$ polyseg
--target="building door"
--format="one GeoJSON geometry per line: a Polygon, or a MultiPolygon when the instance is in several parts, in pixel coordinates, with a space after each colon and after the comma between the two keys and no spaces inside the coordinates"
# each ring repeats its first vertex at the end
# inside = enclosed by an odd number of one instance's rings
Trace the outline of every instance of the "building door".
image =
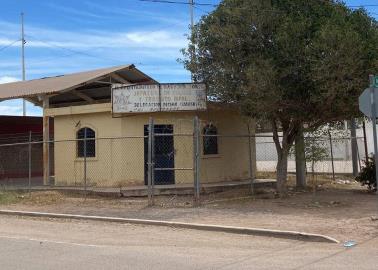
{"type": "MultiPolygon", "coordinates": [[[[155,168],[170,168],[173,170],[155,170],[155,185],[167,185],[175,183],[174,164],[174,146],[173,129],[173,125],[155,125],[154,127],[155,139],[154,151],[155,155],[155,168]],[[163,136],[159,136],[160,133],[163,136]]],[[[144,138],[144,160],[145,164],[144,168],[145,184],[146,186],[148,183],[148,164],[147,166],[148,158],[148,138],[144,138]]],[[[148,136],[148,125],[144,125],[144,136],[148,136]]]]}

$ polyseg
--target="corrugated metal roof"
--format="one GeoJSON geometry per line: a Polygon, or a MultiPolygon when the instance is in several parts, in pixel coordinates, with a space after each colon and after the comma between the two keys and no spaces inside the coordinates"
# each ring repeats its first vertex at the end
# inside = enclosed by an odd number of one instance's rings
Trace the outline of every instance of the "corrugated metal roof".
{"type": "Polygon", "coordinates": [[[82,72],[58,76],[54,77],[50,77],[26,81],[15,82],[13,83],[0,84],[0,99],[9,99],[35,96],[41,94],[51,94],[66,90],[72,89],[85,84],[85,83],[97,80],[114,72],[125,71],[130,74],[130,78],[136,78],[148,80],[152,80],[152,79],[134,67],[134,65],[122,65],[124,66],[119,66],[82,72]]]}

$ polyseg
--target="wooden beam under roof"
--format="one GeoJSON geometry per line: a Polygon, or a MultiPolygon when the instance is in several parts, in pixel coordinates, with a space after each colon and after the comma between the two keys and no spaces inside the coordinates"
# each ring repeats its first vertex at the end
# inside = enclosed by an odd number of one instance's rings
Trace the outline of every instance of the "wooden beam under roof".
{"type": "Polygon", "coordinates": [[[119,75],[115,73],[113,73],[109,76],[111,76],[111,78],[121,83],[125,84],[129,84],[131,83],[119,75]]]}
{"type": "Polygon", "coordinates": [[[74,89],[70,91],[71,93],[80,98],[92,104],[98,103],[97,100],[96,100],[89,96],[85,94],[74,89]]]}
{"type": "MultiPolygon", "coordinates": [[[[50,108],[55,108],[68,107],[73,106],[90,105],[85,101],[70,101],[68,102],[52,103],[50,104],[50,108]]],[[[96,99],[96,104],[106,103],[110,103],[111,100],[109,99],[98,99],[97,101],[96,99]]]]}
{"type": "Polygon", "coordinates": [[[24,99],[33,104],[36,106],[40,106],[41,108],[43,105],[44,104],[40,101],[35,100],[30,97],[24,97],[24,99]]]}
{"type": "Polygon", "coordinates": [[[112,85],[112,83],[111,82],[99,81],[101,80],[97,81],[94,81],[94,83],[103,84],[108,85],[112,85]]]}

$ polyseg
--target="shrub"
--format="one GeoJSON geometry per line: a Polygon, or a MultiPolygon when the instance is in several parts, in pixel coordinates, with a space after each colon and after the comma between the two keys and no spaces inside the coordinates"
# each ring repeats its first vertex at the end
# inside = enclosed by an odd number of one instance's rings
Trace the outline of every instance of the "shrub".
{"type": "Polygon", "coordinates": [[[369,157],[368,161],[364,161],[364,166],[359,174],[356,178],[356,181],[360,182],[362,186],[367,186],[370,191],[377,191],[377,187],[375,173],[375,162],[373,157],[369,157]]]}

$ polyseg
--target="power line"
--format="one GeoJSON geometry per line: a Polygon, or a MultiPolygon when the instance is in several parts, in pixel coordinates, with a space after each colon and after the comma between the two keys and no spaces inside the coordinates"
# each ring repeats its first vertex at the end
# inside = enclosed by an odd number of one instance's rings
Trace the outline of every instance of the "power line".
{"type": "MultiPolygon", "coordinates": [[[[44,41],[33,36],[27,35],[27,37],[31,38],[32,41],[37,41],[45,44],[49,46],[48,49],[53,49],[50,47],[54,47],[61,50],[67,51],[70,53],[68,54],[62,55],[59,57],[67,57],[75,55],[81,55],[93,58],[100,59],[98,58],[108,61],[116,62],[120,63],[124,63],[124,62],[117,59],[107,58],[96,55],[90,54],[84,51],[80,51],[69,48],[59,45],[55,44],[51,42],[44,41]]],[[[163,27],[159,27],[159,28],[153,30],[153,32],[157,32],[165,29],[174,27],[182,24],[182,22],[177,22],[179,23],[175,23],[167,25],[163,27]]],[[[51,57],[39,62],[38,63],[38,64],[47,62],[50,60],[55,59],[51,57]]]]}
{"type": "Polygon", "coordinates": [[[67,51],[73,53],[65,56],[70,56],[75,55],[75,54],[98,59],[102,59],[108,61],[123,63],[122,61],[116,59],[108,58],[103,57],[98,55],[93,55],[88,53],[84,51],[80,51],[69,48],[59,45],[55,44],[51,42],[44,41],[28,35],[33,40],[43,43],[49,46],[55,47],[61,50],[67,51]]]}
{"type": "Polygon", "coordinates": [[[347,7],[354,8],[369,7],[378,7],[378,4],[368,4],[366,5],[350,5],[347,7]]]}
{"type": "Polygon", "coordinates": [[[194,8],[204,13],[208,14],[212,11],[207,11],[203,9],[196,6],[194,6],[194,8]]]}
{"type": "MultiPolygon", "coordinates": [[[[139,0],[137,1],[144,2],[158,3],[169,4],[176,4],[187,5],[191,5],[191,3],[187,2],[178,1],[168,0],[139,0]]],[[[353,8],[361,8],[374,7],[378,7],[378,4],[367,4],[363,5],[346,5],[346,7],[353,8]]],[[[208,3],[194,2],[193,5],[196,6],[207,6],[216,8],[217,7],[221,6],[221,4],[214,4],[208,3]]],[[[233,8],[237,8],[239,7],[231,7],[233,8]]],[[[244,9],[246,8],[238,8],[240,9],[244,9]]],[[[272,10],[266,10],[269,11],[274,11],[272,10]]]]}
{"type": "Polygon", "coordinates": [[[16,40],[2,47],[0,47],[0,51],[2,51],[10,47],[16,43],[22,40],[19,39],[17,40],[16,40]]]}
{"type": "MultiPolygon", "coordinates": [[[[48,45],[47,49],[49,49],[53,51],[55,51],[52,47],[69,52],[66,54],[56,56],[59,57],[70,57],[76,55],[82,55],[88,57],[99,59],[99,58],[108,61],[116,62],[120,63],[124,63],[125,62],[119,60],[108,58],[103,57],[96,55],[90,54],[84,51],[80,51],[69,48],[49,42],[39,39],[33,36],[27,35],[28,38],[31,38],[32,41],[37,41],[45,44],[48,45]]],[[[182,22],[177,22],[179,23],[175,23],[164,26],[153,30],[153,32],[157,32],[165,29],[174,27],[182,24],[182,22]]],[[[40,64],[50,62],[50,60],[53,60],[57,58],[55,57],[48,57],[41,61],[39,61],[32,64],[40,64]]],[[[144,65],[141,63],[136,63],[139,65],[144,65]]]]}
{"type": "Polygon", "coordinates": [[[177,1],[165,0],[138,0],[141,2],[150,2],[155,3],[172,4],[190,5],[205,6],[210,6],[214,7],[218,6],[218,5],[207,3],[196,3],[198,2],[191,4],[193,3],[177,1]]]}
{"type": "Polygon", "coordinates": [[[30,66],[37,65],[38,65],[51,62],[52,60],[56,60],[58,58],[69,57],[75,55],[75,53],[69,53],[71,54],[66,54],[58,55],[54,57],[51,57],[43,58],[43,60],[34,62],[30,61],[29,62],[30,66]]]}

